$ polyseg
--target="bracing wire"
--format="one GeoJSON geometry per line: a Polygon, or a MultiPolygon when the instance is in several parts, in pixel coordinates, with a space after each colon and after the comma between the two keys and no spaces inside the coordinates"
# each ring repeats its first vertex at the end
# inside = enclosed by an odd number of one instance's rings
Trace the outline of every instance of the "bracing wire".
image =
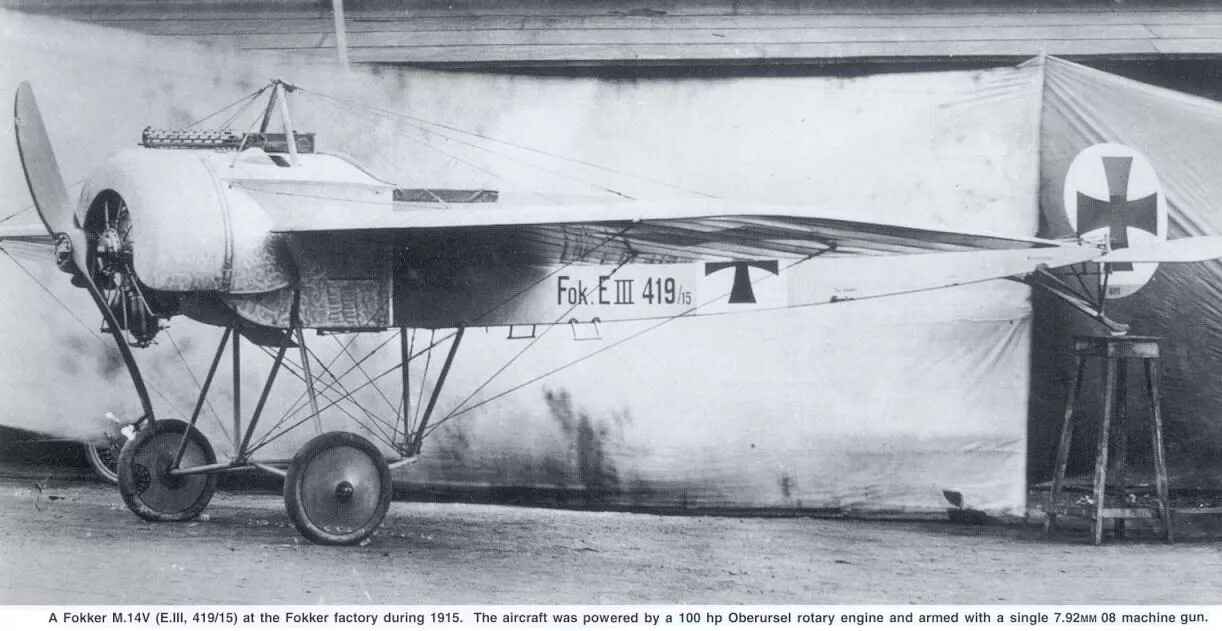
{"type": "Polygon", "coordinates": [[[455,411],[460,409],[465,405],[498,377],[560,323],[564,321],[578,305],[574,304],[556,320],[548,324],[541,333],[535,336],[528,343],[491,375],[484,380],[479,386],[472,391],[441,420],[444,421],[452,417],[455,411]]]}
{"type": "MultiPolygon", "coordinates": [[[[177,343],[171,331],[165,330],[166,336],[173,347],[180,361],[197,388],[203,395],[203,388],[201,383],[187,361],[180,347],[177,343]]],[[[226,428],[210,399],[205,398],[205,404],[208,408],[214,421],[226,436],[229,436],[228,428],[226,428]]]]}
{"type": "MultiPolygon", "coordinates": [[[[192,128],[237,106],[245,104],[239,112],[243,111],[255,100],[262,94],[269,89],[270,85],[266,85],[251,93],[187,125],[186,128],[192,128]]],[[[228,119],[221,126],[227,125],[238,115],[236,114],[228,119]]]]}
{"type": "MultiPolygon", "coordinates": [[[[478,165],[426,142],[406,135],[400,135],[406,140],[442,155],[450,159],[498,180],[505,180],[505,177],[493,171],[478,165]]],[[[373,116],[359,114],[345,109],[339,104],[321,98],[311,93],[307,93],[303,95],[310,98],[312,102],[320,103],[335,110],[355,117],[366,122],[376,122],[383,120],[373,116]]]]}
{"type": "MultiPolygon", "coordinates": [[[[343,110],[343,106],[362,109],[367,112],[362,118],[366,121],[388,120],[394,123],[396,127],[407,127],[427,137],[432,136],[463,145],[491,154],[505,157],[530,167],[590,186],[627,199],[633,199],[626,194],[616,190],[558,172],[541,165],[495,150],[483,145],[466,141],[452,134],[443,133],[437,130],[444,130],[485,141],[584,166],[681,190],[712,199],[713,195],[675,185],[655,179],[621,171],[582,160],[571,158],[539,149],[502,140],[482,134],[404,114],[400,114],[350,100],[302,90],[315,101],[343,110]],[[402,121],[412,121],[419,124],[410,124],[402,121]]],[[[441,424],[453,418],[469,412],[571,366],[653,330],[669,322],[686,315],[703,305],[699,305],[682,313],[664,320],[652,326],[545,373],[506,391],[483,400],[473,405],[467,405],[474,397],[553,328],[560,320],[552,323],[539,335],[449,413],[430,428],[425,435],[429,434],[441,424]]],[[[352,367],[337,377],[330,370],[331,365],[342,356],[347,355],[349,359],[354,359],[353,354],[347,350],[352,341],[350,339],[328,363],[319,362],[323,367],[323,371],[329,374],[334,380],[323,390],[332,389],[340,399],[329,403],[323,410],[336,406],[344,399],[351,400],[358,391],[372,384],[385,401],[386,397],[376,385],[377,381],[402,365],[402,363],[374,377],[370,377],[362,367],[361,371],[367,382],[351,391],[339,382],[344,376],[352,372],[352,367]]],[[[195,126],[236,107],[240,108],[227,118],[224,124],[229,124],[248,110],[261,94],[268,90],[267,85],[240,100],[191,124],[195,126]]],[[[401,134],[404,138],[422,145],[457,162],[462,163],[499,179],[505,179],[499,175],[434,146],[429,142],[401,134]]],[[[257,443],[256,448],[264,445],[285,432],[281,432],[273,436],[269,435],[302,408],[298,407],[287,415],[257,443]]],[[[408,361],[425,352],[429,352],[428,359],[431,359],[431,349],[453,336],[451,335],[436,341],[435,335],[428,348],[417,353],[409,353],[408,361]]],[[[43,288],[83,326],[87,326],[53,294],[44,285],[43,288]]],[[[426,362],[425,372],[421,377],[419,401],[423,401],[423,391],[428,375],[428,367],[426,362]]],[[[602,242],[582,255],[583,257],[620,235],[610,235],[602,242]]],[[[30,206],[4,218],[0,222],[6,221],[34,207],[30,206]]],[[[549,277],[557,272],[553,272],[539,279],[527,289],[545,281],[549,277]]],[[[311,415],[283,431],[288,431],[315,416],[311,415]]],[[[363,427],[366,427],[348,411],[340,406],[347,415],[363,427]]],[[[353,402],[373,420],[373,415],[358,403],[353,402]]],[[[171,340],[184,364],[185,360],[173,339],[171,340]]],[[[519,292],[501,304],[514,299],[523,292],[519,292]]],[[[209,402],[209,407],[214,417],[218,416],[209,402]]],[[[17,263],[32,278],[38,282],[24,267],[17,263]]],[[[415,417],[420,414],[420,406],[417,406],[415,417]]],[[[191,375],[198,386],[198,381],[192,371],[191,375]]],[[[387,400],[387,404],[394,410],[394,405],[387,400]]],[[[293,373],[292,364],[288,364],[289,370],[293,373]]],[[[385,346],[384,343],[369,354],[385,346]]],[[[164,400],[164,395],[154,389],[164,400]]],[[[6,255],[13,259],[11,254],[5,251],[6,255]]],[[[102,339],[91,331],[95,338],[102,339]]],[[[570,265],[575,261],[570,261],[566,265],[570,265]]],[[[166,399],[174,408],[173,403],[166,399]]],[[[494,311],[498,306],[488,312],[494,311]]]]}
{"type": "Polygon", "coordinates": [[[414,116],[406,113],[393,111],[335,96],[311,91],[317,96],[332,99],[353,108],[368,109],[379,113],[384,116],[409,120],[425,125],[442,129],[555,159],[588,167],[674,189],[704,197],[716,199],[715,195],[646,176],[616,169],[585,160],[570,157],[523,144],[508,141],[484,134],[414,116]]]}
{"type": "MultiPolygon", "coordinates": [[[[339,392],[343,390],[341,380],[357,368],[359,363],[362,363],[389,343],[393,338],[384,341],[342,373],[337,376],[331,371],[331,367],[346,351],[349,345],[357,338],[353,335],[330,362],[324,363],[319,360],[320,366],[320,373],[328,375],[331,379],[323,388],[335,390],[339,392]]],[[[307,393],[303,391],[290,406],[290,410],[284,414],[284,419],[295,415],[305,408],[309,402],[305,400],[307,393]]],[[[317,358],[316,354],[307,349],[311,356],[317,358]]]]}
{"type": "MultiPolygon", "coordinates": [[[[0,223],[6,222],[17,216],[35,209],[37,204],[32,203],[0,219],[0,223]]],[[[81,179],[76,181],[68,187],[68,191],[84,183],[85,179],[81,179]]]]}
{"type": "MultiPolygon", "coordinates": [[[[44,292],[49,296],[92,336],[104,345],[109,344],[94,329],[87,324],[65,303],[15,257],[4,248],[0,246],[0,251],[11,260],[28,277],[44,292]]],[[[164,402],[179,416],[184,416],[174,401],[162,392],[151,383],[147,383],[148,388],[164,402]]]]}
{"type": "MultiPolygon", "coordinates": [[[[373,387],[377,394],[386,404],[391,410],[395,410],[395,405],[391,402],[383,390],[375,384],[373,387]]],[[[369,379],[369,373],[364,369],[363,365],[357,364],[359,373],[367,379],[369,379]]],[[[351,360],[355,360],[355,356],[349,350],[345,349],[345,353],[349,358],[351,360]]],[[[308,348],[307,351],[313,353],[308,348]]]]}
{"type": "MultiPolygon", "coordinates": [[[[475,410],[576,365],[640,337],[665,325],[687,316],[700,309],[730,296],[730,292],[725,292],[679,313],[665,318],[637,332],[608,344],[500,392],[467,407],[457,406],[449,413],[430,427],[425,433],[425,438],[446,422],[475,410]]],[[[784,267],[783,272],[810,260],[831,249],[806,256],[808,257],[795,261],[784,267]]],[[[517,360],[517,355],[509,361],[517,360]]]]}
{"type": "Polygon", "coordinates": [[[2,223],[10,220],[17,216],[30,211],[35,208],[35,204],[31,204],[23,208],[0,219],[0,223],[2,223]]]}
{"type": "MultiPolygon", "coordinates": [[[[318,395],[328,399],[328,404],[320,408],[317,414],[312,412],[303,418],[282,429],[273,435],[267,436],[258,442],[255,446],[250,448],[251,452],[262,447],[302,424],[319,416],[324,412],[336,407],[359,425],[365,428],[365,424],[344,408],[340,403],[345,400],[352,401],[356,393],[368,385],[368,382],[348,392],[346,397],[342,397],[332,400],[321,393],[318,395]]],[[[374,377],[375,381],[398,369],[398,365],[374,377]]],[[[303,381],[305,377],[297,374],[289,367],[285,367],[289,372],[303,381]]]]}
{"type": "MultiPolygon", "coordinates": [[[[340,393],[341,398],[348,400],[360,410],[372,423],[384,423],[376,415],[358,401],[353,394],[342,381],[336,379],[333,381],[340,393]]],[[[381,389],[376,382],[389,373],[385,373],[376,378],[370,377],[361,364],[354,364],[365,378],[365,385],[372,387],[375,391],[381,394],[381,389]]],[[[312,350],[307,347],[306,351],[316,362],[321,363],[321,359],[312,350]]],[[[335,376],[328,369],[327,374],[333,377],[335,376]]],[[[381,397],[385,400],[384,393],[381,397]]]]}
{"type": "Polygon", "coordinates": [[[578,254],[571,260],[551,271],[541,276],[531,283],[485,311],[475,318],[473,322],[479,322],[485,317],[522,296],[535,287],[580,261],[614,240],[625,235],[635,224],[630,225],[607,237],[587,250],[578,254]]]}
{"type": "MultiPolygon", "coordinates": [[[[351,394],[338,393],[334,400],[321,390],[318,394],[329,404],[324,408],[320,409],[320,413],[325,410],[335,407],[370,435],[385,443],[392,448],[396,447],[392,440],[387,436],[379,421],[368,413],[360,404],[356,402],[351,394]],[[366,413],[369,418],[371,424],[367,424],[342,405],[342,401],[348,401],[366,413]]],[[[269,435],[281,426],[281,423],[268,430],[264,436],[247,447],[247,456],[271,443],[274,439],[279,437],[313,418],[312,414],[269,438],[269,435]]],[[[283,369],[300,380],[304,381],[305,377],[297,371],[298,365],[285,358],[283,369]]],[[[271,350],[259,345],[259,349],[267,355],[272,356],[271,350]]]]}
{"type": "MultiPolygon", "coordinates": [[[[337,400],[330,400],[326,406],[320,408],[317,415],[312,412],[305,417],[292,422],[287,427],[283,427],[285,423],[289,423],[289,418],[297,413],[296,411],[284,415],[257,443],[257,447],[262,447],[295,428],[307,422],[333,407],[338,406],[342,399],[337,400]]],[[[351,390],[342,388],[349,398],[354,397],[357,392],[401,368],[403,362],[399,363],[376,375],[371,379],[351,390]]],[[[436,346],[454,337],[457,333],[450,333],[439,339],[435,339],[429,346],[410,355],[405,361],[409,361],[429,352],[436,346]]],[[[290,370],[291,374],[304,381],[304,376],[299,375],[290,370]]],[[[350,368],[337,378],[340,378],[354,370],[350,368]]],[[[353,414],[345,412],[351,418],[353,414]]]]}
{"type": "MultiPolygon", "coordinates": [[[[426,129],[421,126],[403,122],[405,126],[413,128],[427,134],[431,133],[453,142],[514,161],[543,172],[584,185],[589,186],[622,198],[630,200],[636,199],[623,192],[540,165],[482,145],[459,139],[454,136],[426,129]]],[[[369,108],[377,115],[388,120],[395,120],[377,108],[369,108]]],[[[314,93],[315,97],[322,98],[335,98],[314,93]]]]}
{"type": "Polygon", "coordinates": [[[104,344],[107,342],[77,315],[66,303],[53,292],[39,279],[15,258],[6,248],[0,247],[0,251],[10,258],[19,269],[34,282],[56,303],[96,339],[104,344]]]}
{"type": "Polygon", "coordinates": [[[244,116],[255,104],[263,93],[271,87],[266,86],[258,92],[250,96],[242,106],[225,120],[221,123],[223,128],[228,128],[236,122],[240,118],[244,116]]]}
{"type": "MultiPolygon", "coordinates": [[[[352,366],[336,377],[331,370],[332,366],[342,357],[346,354],[347,350],[356,340],[358,336],[354,334],[342,343],[338,343],[341,347],[329,361],[325,362],[319,361],[321,371],[334,377],[334,383],[338,383],[345,376],[354,370],[357,366],[352,366]]],[[[299,412],[307,405],[306,398],[308,392],[304,391],[288,406],[289,411],[283,414],[276,426],[280,425],[299,412]]],[[[387,292],[386,296],[377,310],[372,313],[365,323],[366,327],[370,326],[382,311],[388,307],[392,298],[391,292],[387,292]]],[[[395,338],[389,337],[363,357],[359,362],[363,362],[395,338]]],[[[340,389],[331,383],[324,387],[340,389]]],[[[318,359],[311,349],[306,349],[311,355],[318,359]]],[[[306,417],[307,421],[312,417],[306,417]]]]}

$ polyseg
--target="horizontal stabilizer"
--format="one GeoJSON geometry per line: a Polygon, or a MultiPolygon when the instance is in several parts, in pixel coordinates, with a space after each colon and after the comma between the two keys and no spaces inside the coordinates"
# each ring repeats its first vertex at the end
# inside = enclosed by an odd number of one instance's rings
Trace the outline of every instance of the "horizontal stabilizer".
{"type": "Polygon", "coordinates": [[[1190,263],[1222,258],[1222,236],[1198,236],[1161,242],[1155,245],[1124,248],[1112,251],[1095,260],[1100,263],[1190,263]]]}

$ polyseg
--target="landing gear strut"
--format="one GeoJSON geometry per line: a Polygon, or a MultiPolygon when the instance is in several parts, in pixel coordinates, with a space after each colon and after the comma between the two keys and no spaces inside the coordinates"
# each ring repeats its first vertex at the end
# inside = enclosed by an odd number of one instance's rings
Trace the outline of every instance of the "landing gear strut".
{"type": "Polygon", "coordinates": [[[463,335],[462,328],[412,355],[404,328],[398,331],[402,356],[399,365],[371,377],[361,365],[373,352],[357,359],[344,343],[337,358],[347,353],[354,365],[338,373],[306,347],[306,337],[300,327],[261,331],[251,339],[277,340],[277,350],[259,346],[273,361],[251,415],[244,419],[242,401],[241,340],[253,325],[235,320],[223,332],[189,421],[160,420],[142,429],[125,446],[119,461],[119,484],[125,503],[137,515],[149,521],[181,521],[196,517],[209,504],[219,473],[254,469],[285,477],[284,496],[287,512],[299,533],[312,542],[329,545],[353,545],[370,537],[384,520],[394,491],[390,469],[414,462],[463,335]],[[212,446],[196,426],[225,352],[232,360],[233,425],[227,428],[234,456],[227,462],[218,462],[212,446]],[[342,413],[366,430],[366,436],[344,431],[323,432],[306,443],[287,464],[255,458],[256,452],[293,429],[318,418],[331,409],[342,413]],[[448,339],[452,340],[445,362],[418,421],[413,423],[408,389],[408,366],[411,359],[429,351],[448,339]],[[287,371],[300,380],[306,389],[275,424],[260,433],[257,429],[279,373],[287,371]],[[382,395],[394,418],[380,419],[353,395],[398,370],[405,393],[396,403],[382,395]],[[392,464],[370,438],[384,442],[396,455],[392,464]],[[351,389],[343,380],[349,375],[364,377],[362,385],[351,389]],[[289,347],[300,348],[300,362],[288,358],[289,347]]]}

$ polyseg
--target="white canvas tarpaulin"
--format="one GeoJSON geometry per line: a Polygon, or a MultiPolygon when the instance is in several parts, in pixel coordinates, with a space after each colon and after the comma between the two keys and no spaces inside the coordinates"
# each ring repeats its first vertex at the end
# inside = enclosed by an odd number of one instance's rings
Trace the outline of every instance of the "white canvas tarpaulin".
{"type": "MultiPolygon", "coordinates": [[[[1041,178],[1042,236],[1057,237],[1073,234],[1062,200],[1065,174],[1077,152],[1097,143],[1119,143],[1135,149],[1147,158],[1158,175],[1168,204],[1169,238],[1222,233],[1222,171],[1222,103],[1149,85],[1051,57],[1046,60],[1046,82],[1041,139],[1041,178]]],[[[1218,431],[1222,406],[1222,343],[1222,264],[1217,261],[1199,264],[1161,266],[1148,286],[1129,297],[1109,302],[1111,317],[1130,324],[1134,333],[1162,336],[1163,412],[1170,471],[1175,485],[1222,488],[1222,432],[1218,431]]],[[[1049,302],[1046,309],[1041,297],[1036,338],[1031,436],[1034,479],[1047,479],[1072,365],[1070,334],[1099,333],[1088,322],[1049,302]]],[[[1085,470],[1093,466],[1094,428],[1101,412],[1102,389],[1098,367],[1090,367],[1082,416],[1092,420],[1078,438],[1072,462],[1074,470],[1085,470]]],[[[1129,444],[1135,452],[1137,471],[1149,471],[1148,413],[1143,379],[1130,379],[1131,417],[1138,421],[1129,444]]]]}
{"type": "MultiPolygon", "coordinates": [[[[420,467],[430,480],[520,487],[557,486],[586,490],[594,499],[693,508],[735,507],[927,512],[946,508],[941,489],[959,490],[976,506],[993,511],[1020,512],[1025,504],[1025,409],[1029,336],[1027,291],[1019,285],[1000,283],[928,295],[762,316],[742,316],[674,323],[546,382],[542,407],[530,393],[452,427],[466,448],[462,459],[432,459],[420,467]]],[[[1022,234],[1034,232],[1038,69],[1008,69],[977,73],[923,74],[846,79],[808,78],[643,82],[603,88],[590,117],[602,121],[623,119],[629,103],[645,103],[651,126],[666,137],[665,160],[650,159],[651,171],[701,190],[747,198],[860,209],[871,216],[1022,234]]],[[[568,149],[601,153],[600,144],[633,147],[631,126],[620,123],[568,149]]],[[[586,350],[563,339],[548,339],[540,349],[557,364],[586,350]]],[[[506,347],[487,359],[492,366],[513,351],[506,347]]],[[[505,382],[535,374],[541,364],[520,371],[505,382]]],[[[635,331],[622,326],[616,337],[635,331]]]]}
{"type": "MultiPolygon", "coordinates": [[[[977,509],[1015,514],[1024,510],[1031,307],[1027,288],[1003,281],[926,294],[762,315],[709,318],[668,324],[443,425],[427,442],[421,463],[398,471],[399,479],[422,485],[567,490],[592,501],[669,507],[931,512],[947,508],[942,489],[958,491],[977,509]]],[[[0,90],[9,95],[21,79],[33,82],[70,184],[106,154],[137,142],[142,127],[183,125],[253,90],[265,77],[280,75],[305,87],[430,120],[719,196],[852,210],[870,219],[1028,236],[1038,228],[1041,67],[860,77],[595,79],[390,70],[346,76],[329,67],[302,67],[72,24],[5,14],[0,42],[0,90]]],[[[99,423],[103,413],[134,414],[135,398],[104,346],[5,260],[0,275],[11,305],[0,328],[0,388],[20,394],[0,404],[0,424],[57,430],[99,423]]],[[[318,133],[318,147],[350,154],[405,186],[454,186],[594,194],[587,181],[640,197],[689,194],[633,177],[545,161],[547,169],[571,168],[567,178],[491,153],[376,117],[349,119],[296,98],[295,124],[318,133]]],[[[180,352],[200,376],[220,331],[176,319],[171,330],[176,340],[139,353],[167,416],[189,413],[196,379],[179,364],[180,352]]],[[[574,342],[566,329],[547,336],[472,401],[495,394],[651,326],[604,326],[602,341],[574,342]]],[[[525,346],[495,331],[470,331],[438,411],[447,412],[525,346]]],[[[0,140],[7,215],[28,204],[11,136],[0,140]]],[[[97,319],[50,262],[24,262],[91,326],[97,319]]],[[[255,401],[268,362],[255,361],[245,374],[243,400],[255,401]]],[[[223,459],[230,451],[218,422],[207,413],[201,425],[223,459]]],[[[287,457],[310,436],[308,424],[267,454],[287,457]]],[[[229,409],[228,373],[222,368],[212,406],[229,409]]],[[[276,390],[267,414],[296,396],[276,390]]],[[[396,360],[390,355],[369,369],[373,375],[396,360]]],[[[355,427],[341,416],[330,427],[355,427]]]]}

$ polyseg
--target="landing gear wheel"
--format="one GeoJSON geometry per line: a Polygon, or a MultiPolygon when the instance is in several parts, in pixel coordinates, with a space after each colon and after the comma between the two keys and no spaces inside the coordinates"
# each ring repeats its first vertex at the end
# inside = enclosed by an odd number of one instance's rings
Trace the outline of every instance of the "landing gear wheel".
{"type": "Polygon", "coordinates": [[[114,484],[118,482],[118,461],[126,439],[114,440],[108,437],[99,442],[89,442],[84,445],[86,457],[97,476],[104,481],[114,484]]]}
{"type": "Polygon", "coordinates": [[[85,455],[94,472],[101,480],[114,484],[118,484],[118,463],[123,447],[142,425],[144,421],[143,417],[134,424],[118,428],[111,427],[100,440],[84,443],[85,455]]]}
{"type": "Polygon", "coordinates": [[[296,454],[288,469],[284,491],[287,511],[299,532],[311,542],[327,545],[349,545],[358,543],[373,534],[384,518],[393,493],[390,471],[385,459],[376,447],[365,438],[349,432],[328,432],[315,437],[296,454]]]}
{"type": "Polygon", "coordinates": [[[215,453],[203,434],[183,421],[168,419],[149,423],[128,441],[120,454],[118,484],[123,500],[131,511],[147,521],[184,521],[195,517],[207,506],[216,488],[216,474],[181,475],[173,476],[169,472],[183,435],[187,435],[187,444],[180,464],[183,468],[217,463],[215,453]]]}

